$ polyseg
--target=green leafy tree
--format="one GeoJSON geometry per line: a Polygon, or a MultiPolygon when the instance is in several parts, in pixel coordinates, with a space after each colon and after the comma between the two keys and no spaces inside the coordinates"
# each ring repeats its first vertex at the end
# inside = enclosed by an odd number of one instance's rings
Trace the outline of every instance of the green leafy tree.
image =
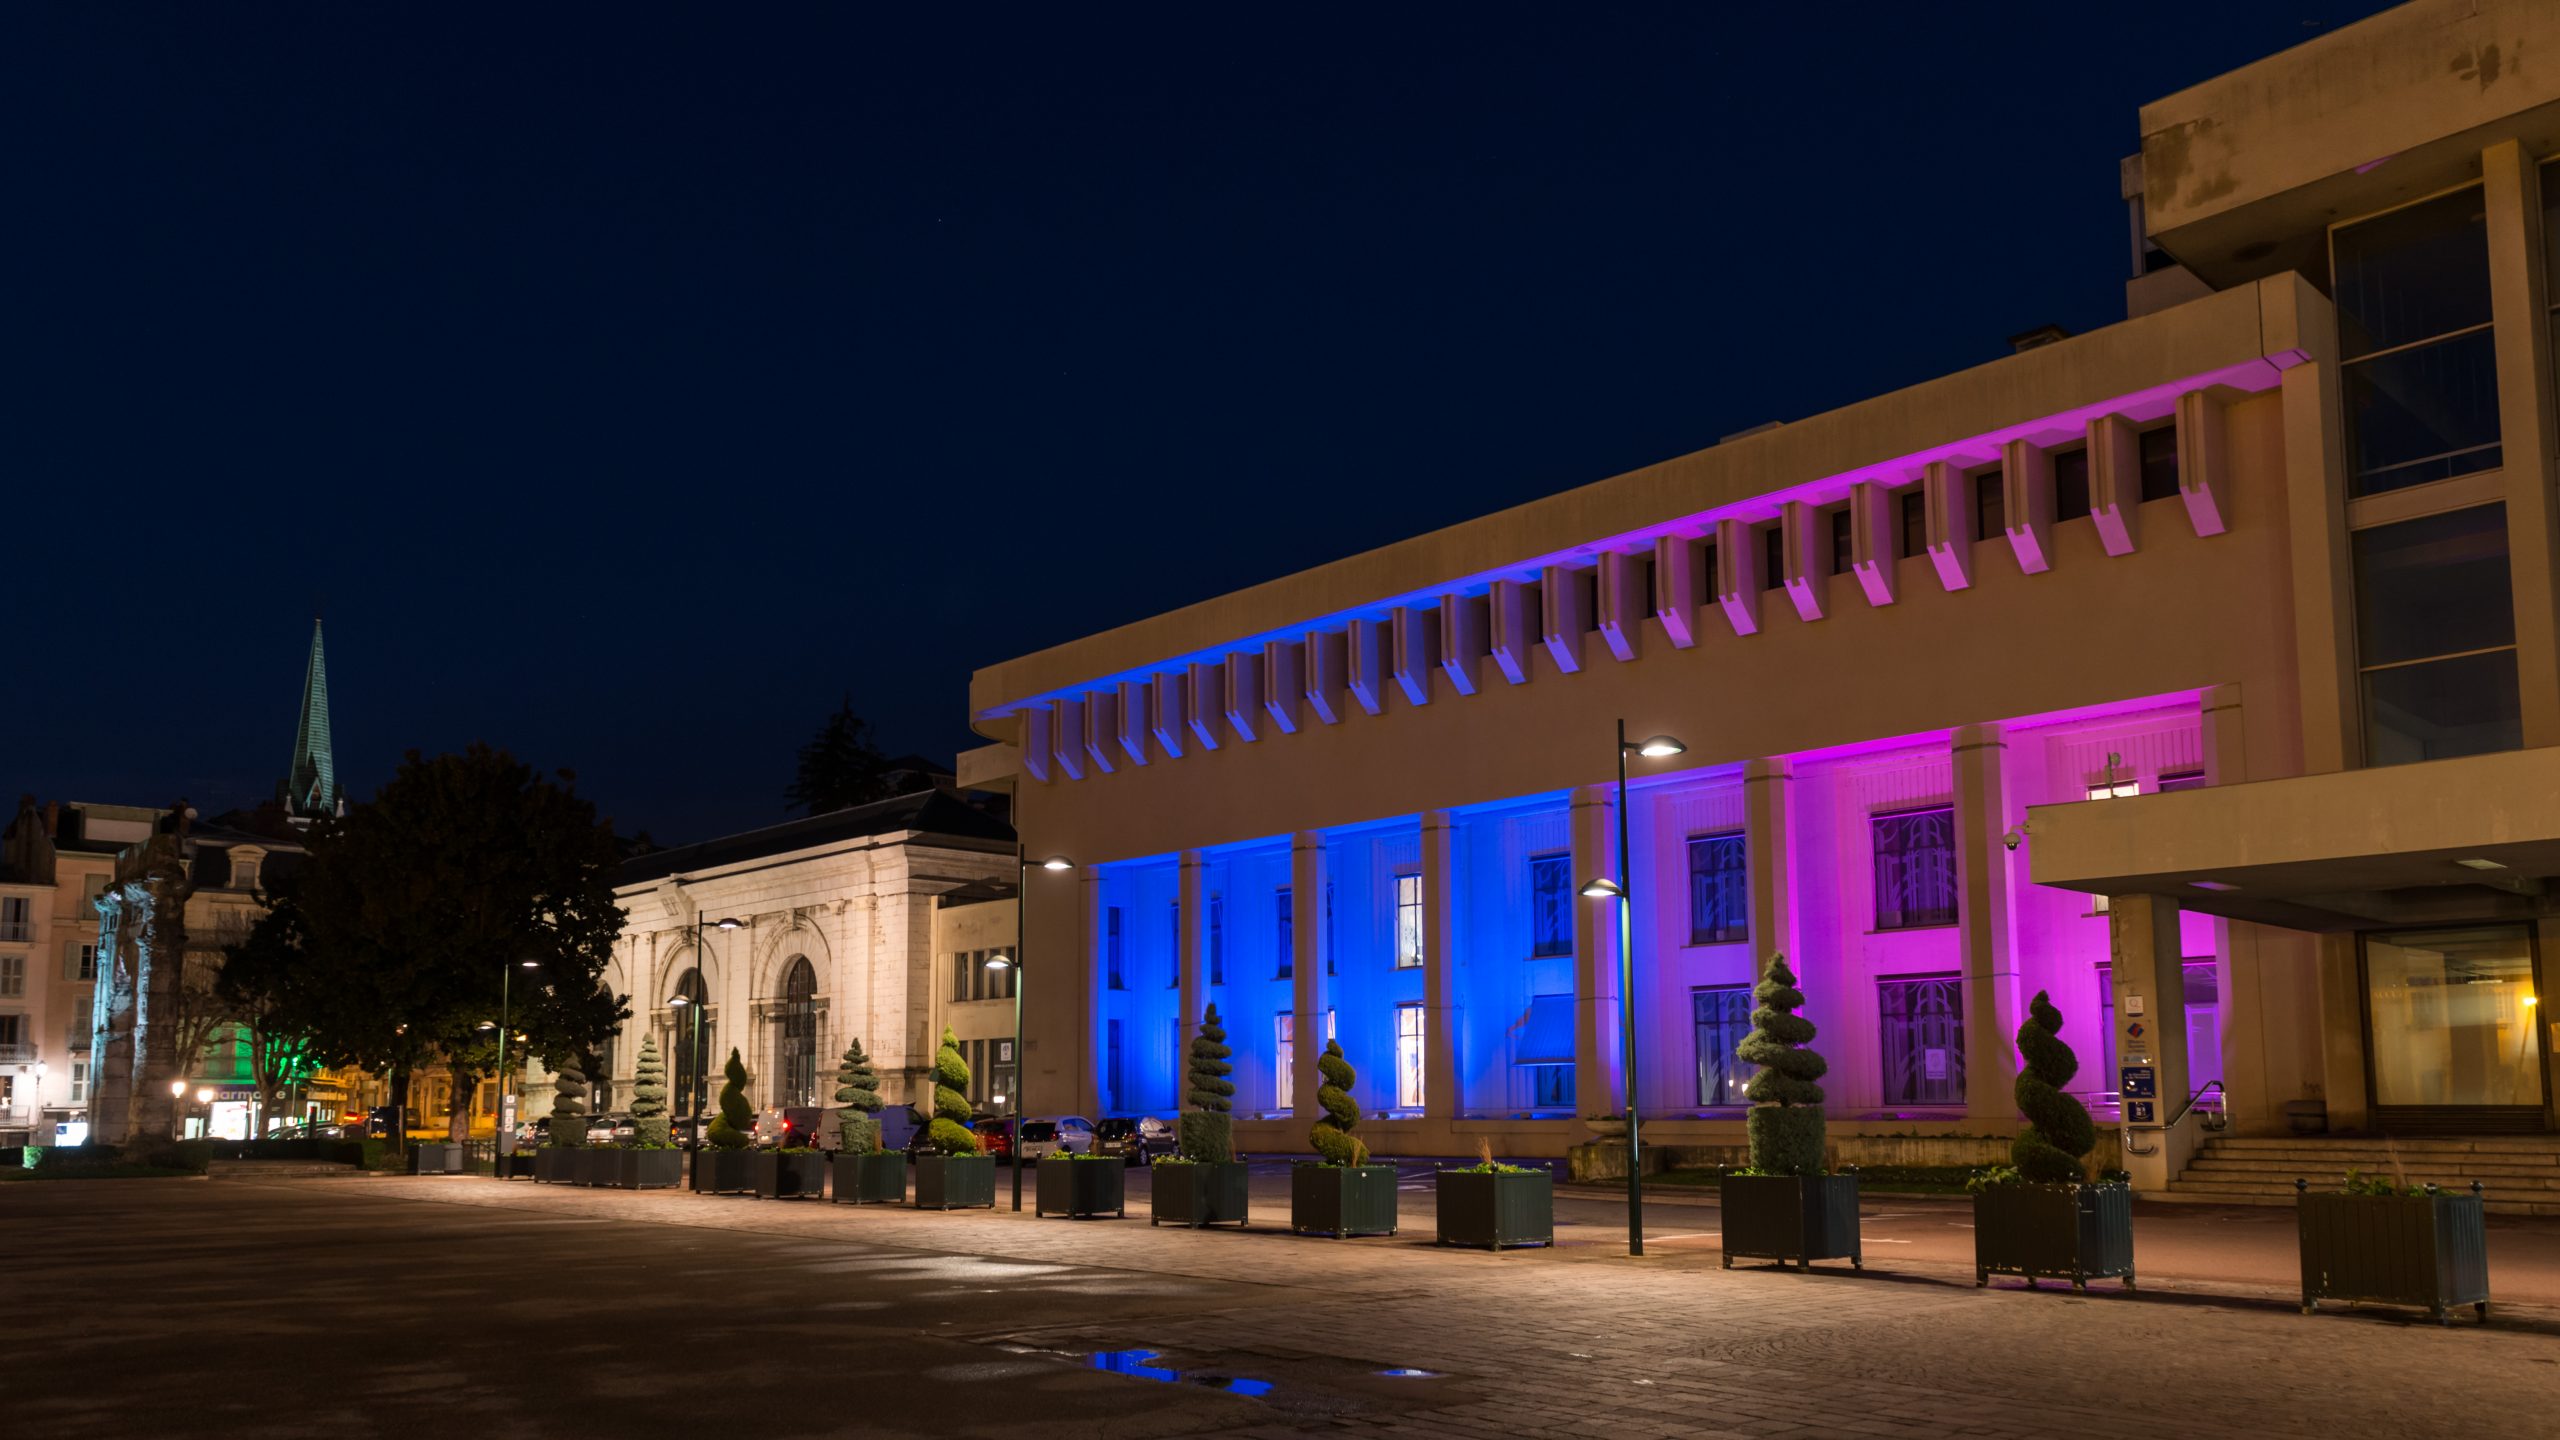
{"type": "Polygon", "coordinates": [[[946,1027],[935,1061],[934,1117],[928,1128],[928,1146],[942,1155],[977,1154],[982,1148],[978,1137],[967,1127],[972,1111],[966,1092],[972,1075],[961,1054],[955,1033],[946,1027]]]}
{"type": "Polygon", "coordinates": [[[587,1081],[583,1067],[573,1052],[560,1058],[554,1067],[554,1091],[549,1130],[550,1143],[556,1146],[578,1147],[586,1143],[587,1081]]]}
{"type": "Polygon", "coordinates": [[[1186,1158],[1211,1164],[1233,1160],[1231,1108],[1236,1086],[1227,1078],[1233,1071],[1228,1061],[1232,1054],[1215,1003],[1210,1004],[1188,1051],[1187,1100],[1190,1109],[1179,1118],[1180,1152],[1186,1158]]]}
{"type": "Polygon", "coordinates": [[[1352,1134],[1361,1118],[1361,1111],[1350,1093],[1357,1074],[1344,1056],[1338,1041],[1328,1041],[1317,1063],[1322,1082],[1317,1092],[1318,1103],[1325,1115],[1311,1127],[1310,1140],[1326,1164],[1345,1167],[1365,1164],[1369,1153],[1365,1143],[1352,1134]]]}
{"type": "Polygon", "coordinates": [[[2017,1047],[2026,1064],[2013,1086],[2016,1103],[2033,1127],[2013,1140],[2012,1159],[2021,1179],[2031,1182],[2070,1183],[2083,1179],[2085,1160],[2095,1145],[2095,1129],[2085,1106],[2061,1089],[2078,1073],[2078,1062],[2071,1048],[2058,1038],[2064,1019],[2042,990],[2030,1002],[2028,1017],[2017,1033],[2017,1047]]]}
{"type": "Polygon", "coordinates": [[[708,1129],[708,1138],[713,1147],[730,1150],[744,1149],[752,1145],[754,1116],[745,1094],[747,1074],[737,1050],[734,1046],[723,1069],[724,1083],[718,1095],[718,1113],[708,1129]]]}
{"type": "Polygon", "coordinates": [[[795,779],[783,794],[789,809],[822,814],[891,797],[886,762],[870,740],[867,723],[853,711],[848,695],[809,742],[799,750],[795,779]]]}
{"type": "Polygon", "coordinates": [[[1818,1082],[1827,1071],[1827,1061],[1807,1047],[1817,1034],[1814,1024],[1795,1013],[1806,1001],[1782,955],[1772,955],[1752,995],[1758,1003],[1751,1016],[1754,1028],[1737,1047],[1738,1058],[1759,1068],[1744,1091],[1752,1103],[1746,1122],[1751,1167],[1760,1173],[1776,1175],[1816,1175],[1825,1170],[1824,1090],[1818,1082]]]}
{"type": "Polygon", "coordinates": [[[876,1153],[882,1150],[880,1124],[874,1117],[885,1105],[878,1089],[878,1077],[858,1037],[850,1040],[842,1058],[834,1101],[848,1112],[840,1116],[840,1151],[853,1154],[876,1153]]]}
{"type": "Polygon", "coordinates": [[[662,1148],[670,1144],[669,1097],[666,1069],[654,1036],[644,1037],[636,1066],[631,1110],[637,1144],[649,1148],[662,1148]]]}

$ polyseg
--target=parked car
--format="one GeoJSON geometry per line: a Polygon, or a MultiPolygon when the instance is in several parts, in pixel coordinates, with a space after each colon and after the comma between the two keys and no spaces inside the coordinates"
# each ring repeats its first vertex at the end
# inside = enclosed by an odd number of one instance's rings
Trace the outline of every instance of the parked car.
{"type": "Polygon", "coordinates": [[[520,1120],[515,1127],[515,1145],[520,1150],[540,1147],[549,1144],[549,1116],[546,1114],[520,1120]]]}
{"type": "Polygon", "coordinates": [[[972,1122],[971,1129],[979,1137],[983,1151],[1001,1162],[1010,1159],[1010,1121],[999,1118],[982,1118],[972,1122]]]}
{"type": "Polygon", "coordinates": [[[695,1149],[708,1132],[714,1117],[707,1115],[692,1117],[670,1117],[670,1137],[674,1144],[683,1149],[695,1149]]]}
{"type": "Polygon", "coordinates": [[[605,1114],[590,1117],[585,1143],[596,1145],[632,1143],[636,1138],[636,1121],[628,1114],[605,1114]]]}
{"type": "Polygon", "coordinates": [[[758,1148],[811,1148],[816,1146],[825,1111],[815,1107],[786,1107],[766,1110],[756,1121],[755,1140],[758,1148]]]}
{"type": "Polygon", "coordinates": [[[1129,1166],[1148,1164],[1156,1157],[1173,1153],[1176,1141],[1175,1129],[1167,1120],[1150,1117],[1111,1117],[1103,1119],[1096,1124],[1093,1153],[1122,1156],[1129,1166]]]}
{"type": "Polygon", "coordinates": [[[902,1104],[886,1107],[875,1116],[881,1126],[881,1145],[885,1150],[905,1152],[909,1150],[913,1139],[925,1130],[925,1119],[913,1105],[902,1104]]]}
{"type": "Polygon", "coordinates": [[[1093,1123],[1079,1116],[1049,1116],[1022,1120],[1020,1131],[1022,1159],[1027,1162],[1038,1160],[1054,1152],[1085,1154],[1092,1152],[1096,1138],[1093,1123]]]}

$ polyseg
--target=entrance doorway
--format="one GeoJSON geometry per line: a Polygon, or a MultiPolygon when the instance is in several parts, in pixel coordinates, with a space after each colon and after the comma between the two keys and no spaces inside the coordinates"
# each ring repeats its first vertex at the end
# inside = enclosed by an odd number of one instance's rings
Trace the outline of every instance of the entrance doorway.
{"type": "Polygon", "coordinates": [[[2536,1131],[2547,1128],[2545,1060],[2534,947],[2529,930],[2521,925],[2368,933],[2361,944],[2369,1077],[2377,1127],[2389,1134],[2536,1131]]]}

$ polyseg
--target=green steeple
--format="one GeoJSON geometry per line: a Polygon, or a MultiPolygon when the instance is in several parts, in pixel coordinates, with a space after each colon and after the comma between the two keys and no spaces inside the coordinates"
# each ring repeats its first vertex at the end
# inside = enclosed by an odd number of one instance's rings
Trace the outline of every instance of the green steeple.
{"type": "Polygon", "coordinates": [[[335,781],[328,704],[326,668],[320,619],[315,618],[293,756],[282,798],[291,814],[310,818],[334,813],[339,807],[339,792],[335,781]]]}

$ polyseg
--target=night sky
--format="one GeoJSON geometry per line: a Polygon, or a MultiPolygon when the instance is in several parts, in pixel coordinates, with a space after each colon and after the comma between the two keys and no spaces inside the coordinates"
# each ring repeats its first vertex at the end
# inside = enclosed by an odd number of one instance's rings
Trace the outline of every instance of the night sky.
{"type": "Polygon", "coordinates": [[[0,528],[8,558],[0,784],[54,798],[226,808],[268,795],[288,760],[311,614],[326,610],[339,777],[362,798],[405,752],[487,741],[577,775],[619,825],[670,843],[779,820],[796,747],[847,694],[893,752],[962,749],[973,668],[2001,355],[2011,332],[2120,319],[2127,247],[2116,160],[2137,148],[2136,106],[2385,6],[2302,0],[2180,18],[2175,7],[1841,5],[949,6],[11,6],[1,10],[0,528]]]}

